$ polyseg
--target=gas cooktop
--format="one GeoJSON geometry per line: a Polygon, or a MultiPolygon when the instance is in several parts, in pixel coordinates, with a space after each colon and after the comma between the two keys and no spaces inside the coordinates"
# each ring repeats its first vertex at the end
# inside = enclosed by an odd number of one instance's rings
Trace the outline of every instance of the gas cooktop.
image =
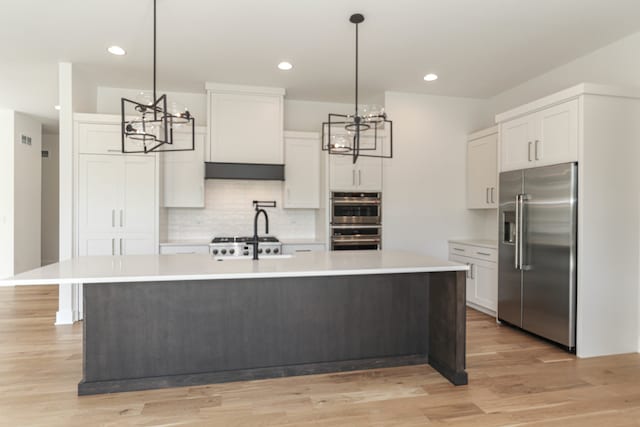
{"type": "MultiPolygon", "coordinates": [[[[212,239],[211,243],[245,243],[251,241],[254,237],[239,237],[216,237],[212,239]]],[[[263,242],[276,243],[280,241],[277,238],[272,236],[262,236],[258,238],[259,242],[263,242]]]]}

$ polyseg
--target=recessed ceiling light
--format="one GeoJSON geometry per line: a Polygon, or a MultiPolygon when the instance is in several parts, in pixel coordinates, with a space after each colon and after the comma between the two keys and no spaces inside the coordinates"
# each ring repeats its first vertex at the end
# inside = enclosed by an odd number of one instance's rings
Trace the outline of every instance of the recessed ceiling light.
{"type": "Polygon", "coordinates": [[[436,74],[430,73],[424,76],[424,80],[429,82],[434,81],[438,79],[438,77],[436,74]]]}
{"type": "Polygon", "coordinates": [[[278,64],[278,68],[281,70],[287,71],[292,69],[293,67],[294,66],[290,63],[285,61],[278,64]]]}
{"type": "Polygon", "coordinates": [[[121,56],[126,54],[126,52],[123,48],[113,45],[115,46],[112,46],[108,47],[107,51],[112,54],[114,55],[121,56]]]}
{"type": "Polygon", "coordinates": [[[59,111],[61,109],[60,105],[54,105],[54,109],[59,111]]]}

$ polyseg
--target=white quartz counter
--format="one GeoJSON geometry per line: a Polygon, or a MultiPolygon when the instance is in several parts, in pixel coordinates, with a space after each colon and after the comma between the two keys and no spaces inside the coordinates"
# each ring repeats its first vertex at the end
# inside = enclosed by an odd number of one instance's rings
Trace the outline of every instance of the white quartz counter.
{"type": "Polygon", "coordinates": [[[134,282],[257,278],[333,276],[454,271],[466,271],[469,267],[463,264],[449,262],[431,257],[408,252],[382,251],[370,251],[328,252],[322,251],[297,254],[291,257],[265,258],[255,261],[248,259],[227,259],[219,262],[208,255],[194,254],[107,256],[80,257],[32,270],[4,280],[0,280],[0,284],[40,284],[134,282]]]}

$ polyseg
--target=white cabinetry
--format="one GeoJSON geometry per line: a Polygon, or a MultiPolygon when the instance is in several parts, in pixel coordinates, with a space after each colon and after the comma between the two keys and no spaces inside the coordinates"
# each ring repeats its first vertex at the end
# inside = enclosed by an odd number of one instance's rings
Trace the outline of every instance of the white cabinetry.
{"type": "Polygon", "coordinates": [[[209,147],[206,157],[209,162],[274,164],[283,164],[283,105],[284,89],[228,85],[207,83],[206,87],[208,95],[209,119],[209,147]]]}
{"type": "Polygon", "coordinates": [[[188,243],[180,244],[172,244],[160,243],[160,254],[209,254],[209,244],[207,243],[192,244],[188,243]]]}
{"type": "Polygon", "coordinates": [[[501,171],[514,170],[577,161],[578,157],[578,127],[579,107],[578,100],[574,99],[539,111],[506,121],[500,124],[501,171]]]}
{"type": "Polygon", "coordinates": [[[329,155],[330,191],[382,191],[382,159],[370,157],[359,157],[355,165],[353,164],[352,157],[344,155],[329,155]]]}
{"type": "MultiPolygon", "coordinates": [[[[195,150],[170,152],[161,154],[163,169],[162,173],[163,185],[163,207],[201,208],[205,206],[204,186],[205,182],[204,178],[205,158],[204,153],[205,149],[206,127],[196,127],[195,132],[195,150]]],[[[191,132],[174,132],[174,145],[178,148],[191,145],[191,132]]]]}
{"type": "Polygon", "coordinates": [[[112,116],[90,115],[76,115],[75,129],[77,153],[76,193],[74,199],[77,207],[76,224],[77,236],[75,253],[80,256],[89,255],[118,255],[151,254],[157,253],[158,219],[159,212],[158,199],[158,171],[157,154],[131,155],[117,154],[115,150],[121,137],[119,118],[112,116]]]}
{"type": "Polygon", "coordinates": [[[320,139],[318,133],[300,132],[285,132],[285,176],[283,200],[284,208],[295,208],[316,209],[320,207],[320,139]]]}
{"type": "Polygon", "coordinates": [[[282,242],[282,253],[295,255],[297,253],[302,253],[320,251],[326,251],[326,244],[319,242],[307,242],[303,243],[295,242],[282,242]]]}
{"type": "Polygon", "coordinates": [[[497,249],[472,245],[471,244],[449,243],[449,260],[454,262],[463,263],[469,265],[470,269],[467,273],[466,280],[466,295],[467,305],[473,308],[491,315],[495,315],[497,306],[497,292],[498,274],[497,265],[497,249]]]}
{"type": "Polygon", "coordinates": [[[471,209],[494,208],[497,206],[497,147],[498,131],[496,126],[492,128],[474,133],[470,135],[467,147],[467,208],[471,209]]]}

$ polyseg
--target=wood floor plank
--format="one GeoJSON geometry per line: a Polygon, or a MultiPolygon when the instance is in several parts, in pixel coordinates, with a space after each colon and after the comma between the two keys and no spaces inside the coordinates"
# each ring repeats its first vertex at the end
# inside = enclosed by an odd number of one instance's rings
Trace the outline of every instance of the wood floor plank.
{"type": "Polygon", "coordinates": [[[56,286],[30,286],[0,289],[0,426],[296,426],[457,426],[474,427],[497,426],[640,426],[640,354],[634,354],[588,359],[580,359],[530,335],[496,323],[494,319],[471,309],[467,314],[467,362],[470,381],[468,386],[455,387],[428,366],[407,366],[385,369],[265,380],[104,395],[77,397],[76,386],[81,377],[82,323],[71,326],[53,326],[58,297],[56,286]]]}

